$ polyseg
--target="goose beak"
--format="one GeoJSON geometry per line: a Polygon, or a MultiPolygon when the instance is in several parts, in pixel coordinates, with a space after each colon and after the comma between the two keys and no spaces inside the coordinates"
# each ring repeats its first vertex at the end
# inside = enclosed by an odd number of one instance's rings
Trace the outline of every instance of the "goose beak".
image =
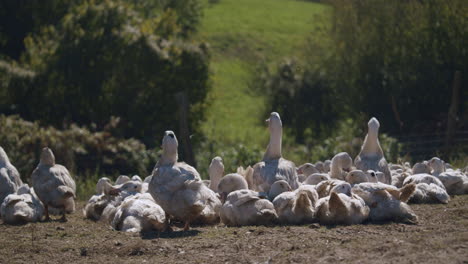
{"type": "Polygon", "coordinates": [[[298,173],[296,174],[303,174],[303,173],[301,168],[297,168],[296,172],[298,173]]]}
{"type": "Polygon", "coordinates": [[[270,118],[269,118],[264,121],[268,124],[270,122],[270,118]]]}

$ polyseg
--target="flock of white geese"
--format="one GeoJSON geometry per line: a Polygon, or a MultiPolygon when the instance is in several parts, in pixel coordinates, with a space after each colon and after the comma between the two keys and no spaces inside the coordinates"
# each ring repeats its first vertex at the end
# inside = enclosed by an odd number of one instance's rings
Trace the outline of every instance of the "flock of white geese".
{"type": "MultiPolygon", "coordinates": [[[[228,226],[319,223],[325,225],[354,224],[392,221],[417,224],[418,218],[408,203],[448,203],[451,195],[468,194],[468,178],[465,170],[455,169],[437,157],[411,166],[408,162],[401,164],[387,164],[378,139],[379,123],[375,117],[369,121],[367,134],[360,152],[353,161],[347,152],[338,153],[330,160],[313,164],[309,163],[296,167],[294,163],[283,158],[281,153],[282,139],[282,123],[278,113],[272,112],[268,121],[270,140],[262,161],[246,168],[239,167],[237,171],[225,175],[223,162],[220,157],[213,158],[208,171],[211,180],[203,180],[195,168],[178,160],[178,141],[173,131],[166,131],[162,143],[162,155],[151,174],[143,180],[138,176],[119,176],[114,184],[107,178],[100,178],[96,186],[96,194],[91,197],[83,210],[84,216],[95,221],[101,221],[111,225],[116,230],[131,232],[160,231],[171,230],[176,223],[183,223],[183,230],[188,230],[191,224],[214,225],[221,223],[228,226]]],[[[48,148],[43,148],[39,164],[31,176],[32,187],[22,183],[19,173],[11,163],[5,151],[0,146],[0,216],[5,223],[13,224],[50,220],[49,214],[59,214],[65,222],[67,214],[75,210],[76,185],[68,170],[64,166],[56,164],[53,152],[48,148]]]]}

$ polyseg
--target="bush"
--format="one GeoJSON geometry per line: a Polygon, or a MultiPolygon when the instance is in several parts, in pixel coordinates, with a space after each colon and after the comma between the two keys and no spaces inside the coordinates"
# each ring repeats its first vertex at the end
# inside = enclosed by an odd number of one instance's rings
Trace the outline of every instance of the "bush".
{"type": "Polygon", "coordinates": [[[26,52],[24,56],[24,65],[34,71],[34,77],[29,85],[22,85],[20,89],[14,89],[13,82],[7,83],[8,97],[3,101],[8,105],[14,105],[10,112],[19,114],[27,120],[41,120],[42,124],[51,125],[58,128],[66,127],[73,123],[89,126],[94,124],[102,130],[111,116],[121,116],[118,136],[138,138],[150,146],[155,146],[155,137],[159,138],[167,128],[178,132],[176,93],[185,91],[189,99],[189,114],[190,126],[195,130],[204,117],[205,99],[209,89],[208,74],[208,57],[205,43],[197,44],[182,40],[177,37],[178,30],[177,15],[169,9],[157,19],[145,19],[129,5],[118,1],[94,1],[90,0],[73,7],[56,26],[43,27],[41,33],[26,38],[26,52]]]}
{"type": "MultiPolygon", "coordinates": [[[[349,0],[330,0],[334,10],[332,16],[332,26],[329,36],[334,58],[328,68],[335,88],[351,102],[350,106],[351,114],[358,116],[361,112],[368,116],[376,116],[385,124],[387,132],[434,132],[437,123],[446,118],[451,98],[454,73],[459,69],[465,81],[468,73],[468,49],[466,44],[468,40],[468,6],[464,0],[445,1],[441,0],[421,1],[349,0]]],[[[468,97],[468,82],[463,81],[459,101],[466,102],[468,97]]],[[[468,110],[466,104],[459,109],[462,113],[468,110]]],[[[464,124],[460,121],[459,126],[464,124]]]]}
{"type": "MultiPolygon", "coordinates": [[[[339,144],[328,135],[334,134],[333,129],[343,130],[336,126],[349,118],[365,126],[369,117],[376,116],[382,124],[382,132],[395,136],[410,134],[445,134],[447,115],[452,98],[452,85],[455,72],[460,71],[463,78],[458,99],[459,105],[457,129],[466,129],[468,122],[468,83],[465,78],[468,74],[468,49],[466,45],[468,41],[468,6],[464,0],[445,1],[441,0],[421,1],[349,0],[328,0],[331,7],[323,17],[323,22],[318,30],[311,35],[304,50],[305,55],[300,59],[286,59],[268,70],[263,70],[260,74],[260,82],[256,84],[259,91],[267,95],[270,106],[281,113],[296,143],[308,145],[309,137],[327,145],[339,144]]],[[[330,153],[326,145],[323,153],[330,153]]]]}
{"type": "MultiPolygon", "coordinates": [[[[0,144],[8,154],[12,163],[17,167],[24,180],[29,180],[30,175],[39,162],[40,154],[43,147],[47,146],[52,149],[56,157],[56,162],[65,166],[74,174],[76,179],[80,180],[87,175],[101,175],[138,174],[144,177],[150,173],[156,161],[156,151],[147,149],[143,143],[135,139],[120,139],[113,136],[107,131],[92,132],[88,129],[73,124],[65,130],[58,130],[52,127],[42,127],[36,122],[25,121],[17,116],[8,116],[0,115],[0,144]]],[[[117,119],[112,119],[108,126],[108,130],[114,129],[118,124],[117,119]]]]}
{"type": "Polygon", "coordinates": [[[283,121],[284,126],[290,128],[290,133],[294,135],[297,143],[304,144],[307,139],[305,134],[307,129],[309,137],[319,137],[324,134],[329,133],[341,116],[339,110],[343,109],[343,105],[334,91],[331,87],[330,81],[325,78],[319,69],[315,69],[313,66],[302,63],[296,59],[286,59],[273,70],[265,69],[258,75],[261,76],[257,85],[267,96],[267,104],[272,107],[266,111],[276,111],[280,113],[283,121]]]}

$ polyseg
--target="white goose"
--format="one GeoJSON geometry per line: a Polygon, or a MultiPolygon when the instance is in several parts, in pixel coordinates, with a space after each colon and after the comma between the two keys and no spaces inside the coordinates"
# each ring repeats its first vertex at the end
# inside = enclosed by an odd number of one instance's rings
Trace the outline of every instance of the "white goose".
{"type": "Polygon", "coordinates": [[[265,225],[273,223],[277,220],[277,215],[273,204],[268,200],[263,197],[257,192],[250,190],[242,189],[244,190],[237,190],[230,193],[220,211],[221,220],[225,225],[230,226],[260,225],[265,225]]]}
{"type": "Polygon", "coordinates": [[[430,174],[431,172],[430,168],[427,161],[422,161],[424,162],[417,163],[416,162],[412,168],[412,174],[430,174]]]}
{"type": "Polygon", "coordinates": [[[16,192],[19,187],[23,184],[21,180],[20,175],[15,167],[11,163],[6,153],[2,147],[0,147],[0,204],[3,202],[4,198],[8,195],[16,192]]]}
{"type": "Polygon", "coordinates": [[[416,190],[416,184],[411,184],[399,189],[395,187],[381,183],[375,183],[365,182],[353,186],[352,192],[362,198],[370,208],[370,213],[369,217],[371,221],[375,222],[392,221],[416,224],[418,220],[417,216],[406,202],[407,202],[416,190]]]}
{"type": "Polygon", "coordinates": [[[383,172],[384,176],[382,179],[378,179],[379,181],[387,184],[391,184],[391,176],[389,168],[378,139],[378,132],[380,125],[377,119],[373,116],[368,123],[368,132],[366,136],[362,147],[360,153],[356,157],[354,162],[357,169],[364,171],[371,170],[383,172]]]}
{"type": "Polygon", "coordinates": [[[316,173],[320,173],[320,172],[316,167],[314,164],[309,163],[305,163],[298,167],[296,171],[297,171],[298,177],[299,182],[304,182],[307,178],[309,176],[316,173]]]}
{"type": "Polygon", "coordinates": [[[271,187],[270,194],[277,184],[283,191],[273,199],[273,204],[278,215],[280,223],[287,224],[296,224],[309,223],[315,221],[315,205],[318,199],[318,194],[314,187],[307,185],[303,185],[294,191],[293,192],[286,181],[282,180],[274,183],[271,187]]]}
{"type": "Polygon", "coordinates": [[[55,164],[55,158],[52,150],[46,147],[42,151],[39,164],[32,174],[31,178],[32,180],[32,184],[37,195],[44,205],[46,221],[50,219],[48,210],[49,206],[60,209],[62,213],[61,221],[66,221],[65,213],[72,213],[75,209],[75,205],[74,201],[76,189],[76,185],[68,170],[62,165],[55,164]]]}
{"type": "Polygon", "coordinates": [[[429,161],[428,165],[433,169],[432,174],[436,177],[442,182],[446,189],[448,194],[455,195],[468,194],[468,177],[459,170],[446,170],[444,162],[440,158],[434,157],[429,161]]]}
{"type": "Polygon", "coordinates": [[[4,200],[1,206],[0,211],[0,215],[5,223],[12,224],[19,224],[27,222],[35,222],[40,221],[43,215],[44,211],[44,207],[42,203],[34,192],[33,188],[29,188],[28,184],[24,184],[18,189],[16,193],[8,195],[4,200]]]}
{"type": "Polygon", "coordinates": [[[224,165],[221,157],[217,156],[218,157],[213,158],[209,166],[208,172],[210,179],[209,188],[215,192],[218,192],[218,186],[219,182],[223,176],[224,174],[224,165]]]}
{"type": "Polygon", "coordinates": [[[317,217],[320,223],[328,225],[341,224],[349,225],[354,224],[360,224],[368,218],[370,210],[363,200],[359,196],[353,195],[349,196],[345,194],[341,193],[332,192],[329,196],[319,199],[317,203],[317,217]]]}
{"type": "Polygon", "coordinates": [[[279,114],[275,112],[272,112],[268,120],[270,135],[270,141],[262,161],[254,165],[253,180],[254,190],[268,193],[271,185],[278,180],[285,180],[294,189],[298,188],[299,184],[294,163],[283,158],[281,153],[282,135],[282,123],[279,114]]]}
{"type": "Polygon", "coordinates": [[[413,203],[442,203],[446,204],[450,201],[450,197],[445,188],[442,182],[437,178],[429,174],[416,174],[405,178],[403,185],[404,186],[412,183],[416,184],[416,190],[411,197],[409,201],[413,203]]]}
{"type": "Polygon", "coordinates": [[[219,200],[214,192],[204,185],[197,170],[184,162],[177,162],[178,156],[178,143],[174,132],[170,131],[166,131],[162,143],[162,147],[163,153],[154,170],[153,169],[152,179],[149,185],[149,192],[157,203],[162,207],[165,212],[185,222],[184,230],[188,230],[191,222],[201,215],[203,212],[207,213],[205,207],[209,207],[214,206],[214,208],[209,208],[209,213],[213,215],[217,215],[217,210],[216,205],[220,205],[219,200]]]}
{"type": "Polygon", "coordinates": [[[341,193],[345,194],[346,195],[351,196],[351,185],[347,182],[339,180],[333,179],[331,180],[323,181],[316,185],[316,189],[319,196],[321,198],[329,196],[332,192],[341,193]]]}
{"type": "Polygon", "coordinates": [[[248,184],[245,178],[241,175],[237,173],[233,173],[225,176],[221,179],[219,183],[217,188],[221,198],[222,204],[226,200],[228,195],[232,192],[238,190],[248,189],[248,184]]]}
{"type": "Polygon", "coordinates": [[[331,178],[340,180],[344,180],[347,174],[351,168],[353,164],[352,159],[349,154],[345,152],[342,152],[337,154],[333,157],[331,161],[330,170],[329,174],[331,178]]]}
{"type": "Polygon", "coordinates": [[[164,231],[167,225],[166,216],[164,211],[154,200],[150,194],[146,193],[142,194],[137,194],[137,195],[124,200],[118,208],[116,213],[111,223],[112,227],[116,230],[127,232],[145,232],[153,230],[164,231]]]}

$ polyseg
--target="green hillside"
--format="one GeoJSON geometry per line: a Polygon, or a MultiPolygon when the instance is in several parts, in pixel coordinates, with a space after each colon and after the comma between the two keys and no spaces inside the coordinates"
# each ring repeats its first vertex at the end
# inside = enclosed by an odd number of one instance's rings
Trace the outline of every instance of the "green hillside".
{"type": "Polygon", "coordinates": [[[261,67],[265,61],[267,63],[280,60],[282,57],[300,54],[302,45],[306,39],[314,29],[317,18],[325,9],[323,5],[309,2],[290,0],[222,0],[218,3],[209,6],[205,9],[202,24],[199,30],[198,39],[206,41],[210,44],[212,52],[212,60],[211,65],[213,89],[210,95],[211,106],[207,113],[207,120],[203,125],[203,131],[206,137],[217,142],[232,143],[256,144],[267,141],[266,130],[262,122],[265,118],[264,110],[267,110],[262,96],[253,95],[249,90],[249,85],[253,79],[256,67],[261,67]]]}

